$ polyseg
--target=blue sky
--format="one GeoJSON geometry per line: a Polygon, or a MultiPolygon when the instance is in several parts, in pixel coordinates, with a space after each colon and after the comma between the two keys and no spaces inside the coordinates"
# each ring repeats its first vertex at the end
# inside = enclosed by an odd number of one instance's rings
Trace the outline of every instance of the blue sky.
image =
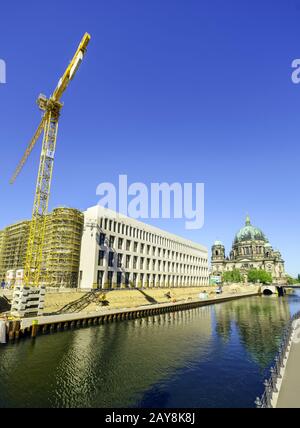
{"type": "Polygon", "coordinates": [[[286,261],[286,269],[293,274],[299,273],[299,184],[300,86],[291,82],[291,62],[300,56],[300,1],[216,0],[88,0],[81,2],[68,0],[45,2],[31,0],[26,2],[6,2],[1,5],[0,24],[0,57],[7,62],[7,85],[0,85],[0,141],[1,145],[0,196],[2,201],[0,227],[31,216],[40,147],[36,148],[14,187],[8,185],[10,176],[39,122],[40,114],[34,102],[40,92],[50,95],[85,31],[91,32],[92,40],[84,64],[62,100],[65,104],[61,118],[50,208],[63,205],[84,209],[97,203],[96,188],[101,181],[117,182],[119,174],[127,174],[130,182],[205,182],[205,226],[199,231],[185,231],[184,221],[172,220],[148,221],[157,226],[204,244],[209,247],[216,238],[221,239],[229,250],[235,233],[243,224],[247,212],[255,225],[262,228],[274,246],[280,249],[286,261]]]}

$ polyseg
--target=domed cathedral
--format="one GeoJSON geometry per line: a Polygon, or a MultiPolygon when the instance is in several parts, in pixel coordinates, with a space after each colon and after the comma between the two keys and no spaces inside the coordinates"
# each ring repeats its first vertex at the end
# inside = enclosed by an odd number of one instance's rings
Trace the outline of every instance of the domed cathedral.
{"type": "Polygon", "coordinates": [[[221,241],[216,241],[212,247],[211,274],[213,276],[221,277],[224,272],[236,269],[240,270],[247,283],[247,274],[249,270],[254,268],[258,269],[262,269],[270,273],[272,276],[274,284],[282,284],[286,282],[284,263],[281,254],[278,250],[274,250],[263,232],[259,228],[252,226],[249,216],[247,216],[245,224],[236,235],[233,242],[232,249],[228,257],[226,257],[225,248],[221,241]]]}

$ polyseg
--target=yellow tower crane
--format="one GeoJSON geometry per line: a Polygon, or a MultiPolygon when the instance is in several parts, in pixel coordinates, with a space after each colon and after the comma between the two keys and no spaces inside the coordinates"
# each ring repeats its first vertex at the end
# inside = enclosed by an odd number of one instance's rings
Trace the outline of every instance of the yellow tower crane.
{"type": "Polygon", "coordinates": [[[72,60],[65,71],[52,95],[47,99],[44,95],[40,95],[37,101],[38,106],[43,112],[43,116],[41,122],[36,131],[10,182],[13,185],[40,136],[44,132],[40,162],[31,223],[27,250],[25,264],[23,286],[39,287],[42,268],[44,238],[45,234],[46,216],[48,209],[53,168],[60,112],[63,105],[60,100],[68,85],[75,75],[82,61],[91,37],[87,32],[81,41],[77,50],[72,60]]]}

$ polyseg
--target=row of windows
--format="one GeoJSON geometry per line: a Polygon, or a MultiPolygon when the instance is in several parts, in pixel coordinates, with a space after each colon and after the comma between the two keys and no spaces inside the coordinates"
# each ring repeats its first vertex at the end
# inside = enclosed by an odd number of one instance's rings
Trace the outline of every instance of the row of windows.
{"type": "MultiPolygon", "coordinates": [[[[118,268],[134,269],[145,270],[155,270],[169,272],[173,272],[191,274],[198,274],[202,273],[207,272],[207,268],[202,267],[198,266],[194,266],[172,262],[165,261],[146,258],[128,255],[129,254],[124,255],[120,253],[115,253],[111,251],[108,254],[108,267],[113,268],[115,267],[115,261],[117,269],[118,268]]],[[[105,250],[100,250],[98,257],[98,266],[104,266],[104,262],[106,254],[105,250]]]]}
{"type": "Polygon", "coordinates": [[[111,219],[105,218],[100,218],[100,228],[112,232],[123,235],[130,238],[134,238],[158,245],[168,248],[173,248],[177,250],[182,252],[188,249],[199,250],[191,245],[183,244],[178,242],[164,237],[151,232],[146,231],[111,219]]]}
{"type": "Polygon", "coordinates": [[[128,239],[118,238],[112,235],[107,236],[104,232],[99,234],[98,242],[101,247],[106,246],[110,248],[116,248],[119,250],[124,250],[141,254],[145,254],[166,259],[177,260],[183,262],[198,264],[203,264],[207,262],[205,258],[198,257],[191,255],[180,253],[176,251],[166,249],[135,241],[132,241],[128,239]]]}
{"type": "MultiPolygon", "coordinates": [[[[116,277],[116,284],[118,288],[123,284],[126,286],[130,286],[135,287],[144,286],[148,287],[159,284],[163,286],[187,285],[196,285],[205,284],[206,278],[193,277],[183,276],[184,277],[173,275],[164,275],[160,274],[154,275],[147,274],[127,273],[117,272],[116,277]]],[[[104,276],[104,271],[100,270],[99,269],[97,277],[97,283],[100,288],[105,284],[103,284],[104,276]]],[[[113,285],[114,277],[114,272],[110,271],[107,274],[107,285],[110,289],[113,285]]]]}

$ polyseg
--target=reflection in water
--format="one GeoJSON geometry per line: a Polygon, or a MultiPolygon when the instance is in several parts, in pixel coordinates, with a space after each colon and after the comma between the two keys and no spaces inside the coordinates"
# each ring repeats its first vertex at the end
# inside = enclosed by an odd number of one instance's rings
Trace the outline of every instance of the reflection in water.
{"type": "Polygon", "coordinates": [[[296,297],[280,299],[254,297],[186,311],[67,332],[50,336],[40,336],[36,342],[26,341],[0,348],[0,407],[139,407],[229,407],[252,406],[254,398],[261,392],[263,375],[275,356],[284,326],[289,318],[292,305],[300,305],[296,297]]]}
{"type": "Polygon", "coordinates": [[[56,370],[55,379],[55,395],[52,405],[57,406],[111,406],[134,405],[139,396],[139,392],[147,389],[154,383],[170,375],[179,367],[185,364],[191,357],[200,358],[206,351],[211,335],[211,325],[209,308],[199,313],[199,309],[173,314],[166,314],[125,323],[121,324],[116,323],[99,328],[78,331],[74,336],[73,342],[56,370]],[[197,340],[197,346],[190,346],[190,340],[201,336],[201,348],[197,340]],[[190,335],[185,335],[188,328],[190,335]]]}
{"type": "Polygon", "coordinates": [[[215,306],[216,322],[216,331],[226,342],[230,339],[234,323],[236,325],[242,342],[254,361],[263,368],[272,363],[274,356],[278,349],[282,332],[284,327],[290,318],[290,307],[287,299],[282,299],[265,297],[254,299],[246,299],[238,301],[232,301],[223,307],[215,306]]]}

